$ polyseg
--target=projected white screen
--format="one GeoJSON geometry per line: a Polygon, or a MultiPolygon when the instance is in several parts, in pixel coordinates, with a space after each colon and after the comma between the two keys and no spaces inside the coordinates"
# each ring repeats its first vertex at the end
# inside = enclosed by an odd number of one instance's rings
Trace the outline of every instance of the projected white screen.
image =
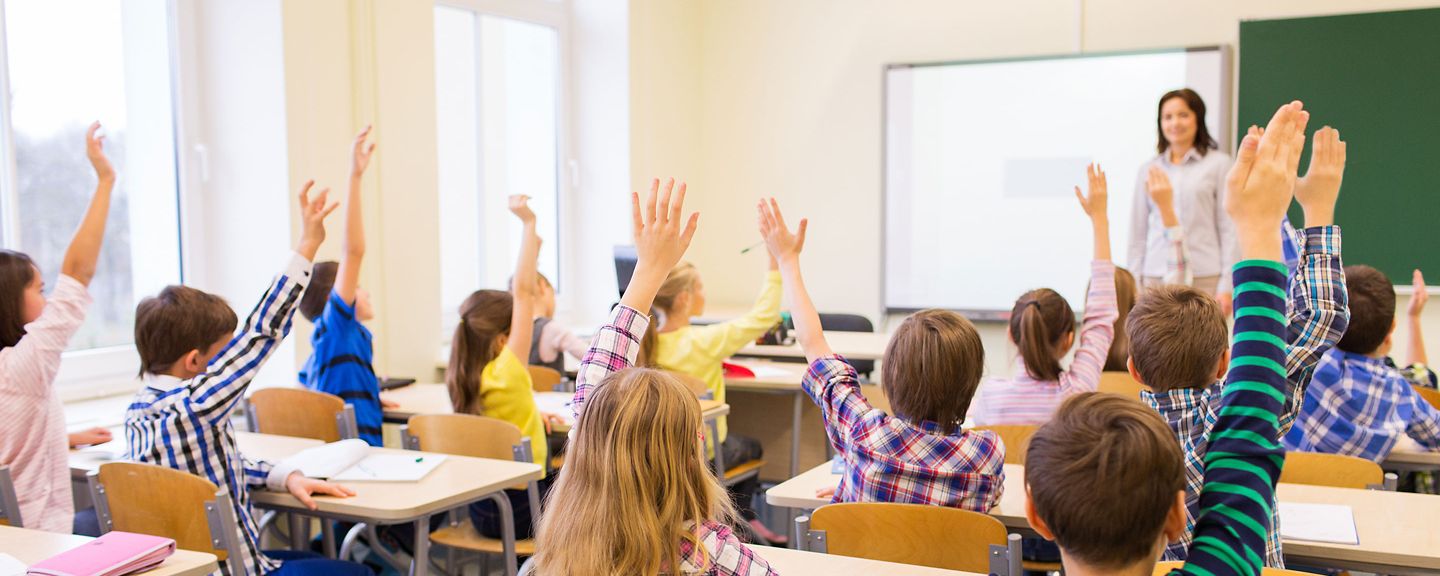
{"type": "Polygon", "coordinates": [[[1166,92],[1183,86],[1196,90],[1208,104],[1207,127],[1224,147],[1228,134],[1220,129],[1228,115],[1223,79],[1227,73],[1220,49],[890,68],[886,74],[885,247],[884,282],[886,307],[893,309],[945,308],[980,312],[1009,310],[1020,293],[1045,286],[1061,292],[1077,309],[1082,306],[1092,255],[1091,226],[1072,195],[1076,184],[1084,188],[1086,163],[1098,161],[1108,174],[1111,242],[1115,262],[1123,266],[1138,169],[1155,155],[1157,99],[1166,92]]]}

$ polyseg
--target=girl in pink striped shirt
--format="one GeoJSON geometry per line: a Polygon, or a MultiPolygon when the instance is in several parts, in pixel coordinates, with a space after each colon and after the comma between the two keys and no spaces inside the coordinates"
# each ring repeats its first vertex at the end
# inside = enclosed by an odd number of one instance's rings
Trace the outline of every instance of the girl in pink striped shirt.
{"type": "Polygon", "coordinates": [[[1096,166],[1087,167],[1089,197],[1083,196],[1077,186],[1075,193],[1092,224],[1094,251],[1084,322],[1080,332],[1080,346],[1068,368],[1061,368],[1060,361],[1073,346],[1075,338],[1075,315],[1068,302],[1054,290],[1043,288],[1028,292],[1015,303],[1009,323],[1009,335],[1020,351],[1013,378],[989,378],[979,389],[975,419],[979,425],[1037,425],[1046,422],[1066,397],[1098,389],[1099,378],[1115,333],[1113,324],[1118,316],[1115,283],[1115,266],[1111,263],[1105,174],[1096,166]]]}
{"type": "Polygon", "coordinates": [[[97,136],[98,122],[87,129],[87,155],[98,177],[96,192],[65,254],[56,285],[47,302],[39,269],[26,254],[0,249],[0,464],[9,467],[18,493],[20,520],[25,527],[60,533],[72,532],[73,512],[67,453],[68,445],[62,406],[52,384],[69,341],[83,323],[91,297],[86,289],[94,273],[102,242],[116,175],[103,150],[103,136],[97,136]]]}

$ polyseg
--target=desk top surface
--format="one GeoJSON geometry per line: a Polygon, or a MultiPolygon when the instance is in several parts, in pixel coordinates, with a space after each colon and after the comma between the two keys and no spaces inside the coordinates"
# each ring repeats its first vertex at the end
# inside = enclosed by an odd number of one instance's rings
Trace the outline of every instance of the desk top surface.
{"type": "MultiPolygon", "coordinates": [[[[0,526],[0,552],[10,555],[28,565],[38,563],[48,558],[89,542],[92,538],[81,536],[60,534],[5,526],[0,526]]],[[[142,576],[202,576],[218,570],[217,559],[212,554],[183,550],[178,550],[157,568],[138,574],[142,576]]]]}

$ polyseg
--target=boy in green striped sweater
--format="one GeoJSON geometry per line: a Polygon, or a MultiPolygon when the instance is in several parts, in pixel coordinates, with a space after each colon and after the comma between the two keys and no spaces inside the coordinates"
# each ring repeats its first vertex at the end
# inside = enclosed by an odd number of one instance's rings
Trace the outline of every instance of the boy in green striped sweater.
{"type": "MultiPolygon", "coordinates": [[[[1235,223],[1243,260],[1234,267],[1235,321],[1230,362],[1220,408],[1205,458],[1206,479],[1199,500],[1200,513],[1186,564],[1176,573],[1202,575],[1258,575],[1262,568],[1276,482],[1284,459],[1277,420],[1285,405],[1286,272],[1276,228],[1290,202],[1308,115],[1297,101],[1279,108],[1261,136],[1246,136],[1229,176],[1226,209],[1235,223]]],[[[1032,439],[1026,461],[1027,516],[1034,530],[1059,544],[1066,574],[1150,574],[1165,545],[1185,532],[1184,467],[1180,448],[1172,431],[1156,413],[1129,398],[1091,393],[1071,398],[1032,439]]]]}

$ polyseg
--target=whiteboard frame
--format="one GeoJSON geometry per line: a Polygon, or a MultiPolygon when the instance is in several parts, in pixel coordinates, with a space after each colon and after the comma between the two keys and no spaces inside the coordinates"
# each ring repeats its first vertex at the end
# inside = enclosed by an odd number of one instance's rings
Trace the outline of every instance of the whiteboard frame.
{"type": "MultiPolygon", "coordinates": [[[[888,304],[886,289],[888,266],[888,169],[889,131],[887,126],[890,94],[889,75],[892,70],[966,65],[1094,58],[1139,55],[1199,52],[1219,52],[1221,59],[1221,83],[1220,92],[1226,99],[1218,109],[1209,111],[1218,115],[1217,124],[1220,133],[1214,136],[1218,144],[1229,153],[1234,151],[1235,118],[1237,99],[1236,77],[1238,70],[1235,65],[1233,48],[1227,44],[1099,52],[1085,52],[1011,57],[884,64],[881,69],[881,104],[880,125],[881,137],[880,158],[881,162],[880,179],[880,265],[877,277],[879,284],[880,308],[885,315],[915,313],[925,308],[893,307],[888,304]]],[[[1004,322],[1009,320],[1011,310],[951,308],[951,310],[973,321],[988,322],[1004,322]]]]}

